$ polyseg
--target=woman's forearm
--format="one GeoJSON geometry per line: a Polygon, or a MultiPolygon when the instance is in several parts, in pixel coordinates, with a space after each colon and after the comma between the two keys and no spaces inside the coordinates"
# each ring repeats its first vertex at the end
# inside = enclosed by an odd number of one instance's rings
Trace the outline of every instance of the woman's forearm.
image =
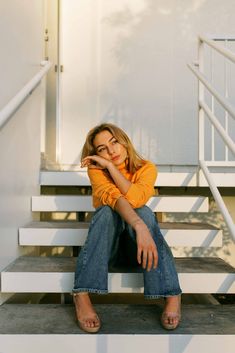
{"type": "Polygon", "coordinates": [[[131,225],[133,229],[137,229],[136,228],[140,223],[143,224],[145,223],[142,220],[134,210],[127,200],[123,197],[120,197],[117,201],[115,207],[115,209],[129,225],[131,225]]]}
{"type": "Polygon", "coordinates": [[[125,195],[128,191],[132,183],[128,180],[125,177],[112,162],[106,159],[96,155],[91,155],[93,156],[88,156],[83,159],[82,162],[81,166],[84,167],[89,167],[90,169],[97,168],[103,169],[107,169],[114,183],[123,195],[125,195]],[[96,165],[93,165],[92,162],[96,162],[96,165]]]}
{"type": "Polygon", "coordinates": [[[132,226],[136,233],[137,251],[137,260],[139,264],[142,264],[142,267],[148,271],[152,269],[157,267],[158,259],[158,254],[155,242],[154,241],[147,226],[144,222],[138,215],[125,198],[121,197],[116,201],[115,209],[122,217],[128,224],[132,226]]]}
{"type": "Polygon", "coordinates": [[[125,177],[117,168],[114,164],[110,162],[107,168],[115,184],[122,194],[125,195],[128,191],[131,185],[131,182],[125,178],[125,177]]]}

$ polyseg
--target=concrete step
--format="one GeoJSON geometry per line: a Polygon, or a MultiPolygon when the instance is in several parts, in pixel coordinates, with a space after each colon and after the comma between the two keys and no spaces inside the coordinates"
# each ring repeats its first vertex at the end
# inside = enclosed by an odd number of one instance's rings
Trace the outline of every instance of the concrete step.
{"type": "Polygon", "coordinates": [[[162,311],[162,306],[149,304],[150,305],[94,305],[102,321],[102,327],[99,333],[95,335],[85,334],[80,330],[75,322],[74,309],[72,305],[30,305],[4,304],[0,309],[0,332],[1,352],[8,353],[35,353],[48,352],[67,353],[87,352],[92,353],[128,353],[132,352],[139,353],[143,352],[150,353],[155,353],[157,346],[157,351],[163,353],[196,353],[200,352],[215,353],[233,353],[235,344],[235,328],[234,323],[235,305],[182,305],[182,320],[180,326],[174,331],[170,332],[163,329],[158,321],[162,311]]]}
{"type": "MultiPolygon", "coordinates": [[[[92,196],[70,196],[66,195],[62,196],[32,196],[32,211],[53,212],[71,212],[94,211],[92,204],[92,196]]],[[[208,198],[199,196],[157,196],[151,198],[146,204],[151,208],[153,212],[208,212],[208,198]]]]}
{"type": "MultiPolygon", "coordinates": [[[[1,274],[1,292],[16,293],[30,292],[39,293],[50,293],[54,292],[61,293],[71,292],[73,286],[74,274],[76,263],[76,258],[70,257],[29,257],[20,257],[7,267],[1,274]]],[[[176,266],[182,290],[185,293],[235,293],[235,269],[219,258],[201,258],[176,258],[176,266]]],[[[110,270],[108,282],[109,284],[109,292],[118,293],[138,293],[143,292],[143,276],[141,268],[117,268],[110,270]]]]}
{"type": "MultiPolygon", "coordinates": [[[[84,244],[88,231],[89,223],[75,222],[33,222],[19,229],[19,244],[23,246],[80,246],[84,244]]],[[[198,223],[159,223],[163,235],[170,246],[208,247],[218,247],[222,246],[222,231],[210,225],[198,223]]]]}

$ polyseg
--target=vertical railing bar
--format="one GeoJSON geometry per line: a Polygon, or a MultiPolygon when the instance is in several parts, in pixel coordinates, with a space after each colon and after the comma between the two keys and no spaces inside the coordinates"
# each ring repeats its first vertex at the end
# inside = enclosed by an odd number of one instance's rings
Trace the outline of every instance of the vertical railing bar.
{"type": "MultiPolygon", "coordinates": [[[[199,127],[198,125],[198,150],[199,160],[205,160],[205,129],[204,125],[205,121],[205,115],[204,111],[200,106],[198,102],[199,127]]],[[[204,73],[204,42],[199,39],[198,55],[199,61],[199,70],[204,73]]],[[[205,97],[205,88],[202,82],[201,83],[199,79],[198,84],[198,94],[199,102],[201,99],[204,103],[205,97]]]]}
{"type": "MultiPolygon", "coordinates": [[[[212,161],[215,161],[215,131],[214,126],[215,125],[211,124],[211,157],[212,161]]],[[[209,48],[211,49],[211,82],[212,86],[214,82],[214,78],[213,55],[213,48],[209,48]]],[[[211,109],[214,115],[214,106],[215,104],[214,97],[211,93],[212,96],[211,103],[212,104],[211,109]]]]}
{"type": "Polygon", "coordinates": [[[61,106],[61,65],[61,25],[62,27],[61,20],[61,9],[62,5],[61,0],[58,0],[57,5],[57,67],[58,67],[56,75],[56,163],[60,164],[61,160],[61,115],[62,117],[61,106]]]}
{"type": "MultiPolygon", "coordinates": [[[[227,59],[228,58],[224,57],[225,69],[225,76],[224,74],[225,81],[225,96],[227,100],[229,95],[228,90],[228,64],[227,59]]],[[[225,109],[225,130],[228,135],[228,113],[225,109]]],[[[228,147],[225,143],[225,161],[228,161],[228,147]]],[[[228,41],[226,40],[225,40],[225,46],[227,49],[228,45],[228,41]]]]}

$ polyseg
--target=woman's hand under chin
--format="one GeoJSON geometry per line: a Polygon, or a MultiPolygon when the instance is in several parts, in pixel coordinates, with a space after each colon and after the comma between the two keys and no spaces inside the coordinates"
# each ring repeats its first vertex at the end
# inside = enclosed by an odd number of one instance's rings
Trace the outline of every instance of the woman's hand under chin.
{"type": "Polygon", "coordinates": [[[107,169],[112,163],[111,161],[104,158],[96,155],[91,155],[93,156],[88,156],[83,159],[81,165],[82,169],[83,167],[87,167],[91,169],[93,168],[100,169],[107,169]]]}

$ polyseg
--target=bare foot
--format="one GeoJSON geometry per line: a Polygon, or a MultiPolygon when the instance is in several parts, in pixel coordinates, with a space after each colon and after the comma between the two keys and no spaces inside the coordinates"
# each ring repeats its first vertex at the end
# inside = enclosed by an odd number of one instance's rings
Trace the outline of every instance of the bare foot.
{"type": "Polygon", "coordinates": [[[96,313],[90,300],[89,294],[85,292],[79,292],[81,293],[76,293],[74,296],[74,303],[75,305],[76,315],[80,328],[81,328],[86,331],[90,332],[97,332],[100,327],[100,321],[96,313]],[[94,329],[91,331],[89,331],[89,329],[94,329]]]}
{"type": "Polygon", "coordinates": [[[161,320],[163,327],[167,329],[175,329],[179,324],[179,323],[181,316],[181,312],[180,314],[181,308],[181,295],[177,296],[167,297],[166,300],[161,320]]]}

